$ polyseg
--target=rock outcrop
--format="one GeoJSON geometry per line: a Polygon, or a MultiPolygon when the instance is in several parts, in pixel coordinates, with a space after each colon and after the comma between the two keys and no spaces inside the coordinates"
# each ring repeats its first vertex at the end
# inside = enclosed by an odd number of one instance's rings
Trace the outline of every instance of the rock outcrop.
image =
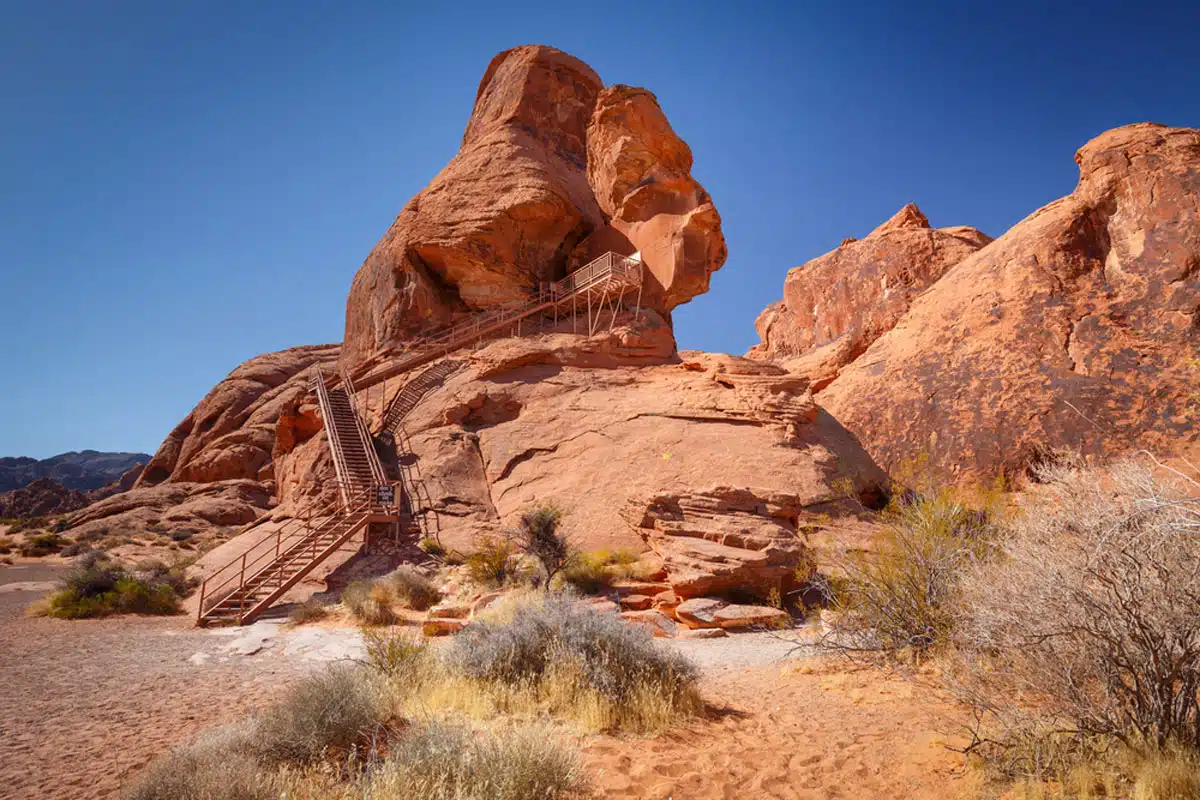
{"type": "Polygon", "coordinates": [[[402,211],[356,275],[347,302],[344,360],[351,368],[464,314],[519,301],[535,295],[540,283],[561,279],[572,265],[612,249],[628,256],[640,248],[653,279],[645,301],[663,312],[707,289],[709,274],[722,265],[726,253],[718,215],[704,190],[690,176],[691,152],[673,131],[651,93],[622,85],[605,89],[599,76],[582,61],[547,46],[523,46],[498,54],[484,73],[458,155],[402,211]]]}
{"type": "Polygon", "coordinates": [[[41,478],[30,483],[25,487],[0,494],[0,518],[29,518],[61,514],[75,511],[86,506],[90,500],[85,493],[70,489],[49,478],[41,478]]]}
{"type": "Polygon", "coordinates": [[[840,370],[860,356],[881,335],[892,329],[907,311],[915,298],[942,277],[949,269],[992,240],[976,229],[962,226],[934,230],[916,205],[910,204],[862,239],[848,239],[839,248],[790,271],[784,283],[783,300],[767,308],[755,321],[762,343],[747,353],[750,358],[781,360],[790,370],[808,378],[814,391],[820,391],[837,377],[840,370]]]}
{"type": "Polygon", "coordinates": [[[904,316],[818,394],[819,402],[856,434],[884,467],[920,460],[948,474],[971,478],[1015,471],[1059,448],[1105,455],[1143,446],[1166,454],[1195,444],[1200,413],[1200,157],[1200,131],[1146,123],[1111,130],[1089,142],[1075,154],[1081,176],[1075,192],[1031,214],[998,239],[962,260],[915,300],[904,316]]]}

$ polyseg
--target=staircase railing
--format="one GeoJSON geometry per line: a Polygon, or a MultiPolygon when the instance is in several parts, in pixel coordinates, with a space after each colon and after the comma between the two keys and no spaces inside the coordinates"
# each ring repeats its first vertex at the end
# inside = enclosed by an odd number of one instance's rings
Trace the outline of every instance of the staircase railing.
{"type": "Polygon", "coordinates": [[[463,367],[465,362],[448,360],[433,365],[408,382],[404,386],[394,397],[384,413],[380,432],[390,432],[394,434],[403,419],[429,391],[441,385],[447,377],[463,367]]]}
{"type": "MultiPolygon", "coordinates": [[[[242,590],[262,576],[281,565],[290,563],[308,547],[342,523],[357,515],[373,511],[391,513],[377,502],[377,486],[354,494],[350,508],[344,512],[340,511],[338,501],[327,503],[318,513],[289,519],[278,528],[273,537],[268,536],[206,577],[201,586],[197,614],[197,623],[203,622],[206,614],[227,598],[242,590]],[[321,521],[312,526],[313,518],[321,521]]],[[[313,559],[320,554],[314,546],[313,559]]],[[[300,570],[311,569],[312,563],[300,570]]]]}

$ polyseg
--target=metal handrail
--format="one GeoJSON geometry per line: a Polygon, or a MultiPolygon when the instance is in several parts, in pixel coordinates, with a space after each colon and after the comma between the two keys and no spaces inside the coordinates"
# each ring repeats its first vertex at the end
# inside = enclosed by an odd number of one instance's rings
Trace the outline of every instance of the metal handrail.
{"type": "MultiPolygon", "coordinates": [[[[383,507],[374,502],[377,487],[370,487],[354,497],[353,506],[344,513],[338,513],[336,501],[326,504],[320,513],[304,518],[297,517],[288,520],[277,530],[274,539],[268,537],[216,570],[205,579],[201,586],[197,620],[202,619],[206,609],[204,600],[218,596],[223,599],[253,581],[285,557],[328,532],[328,527],[342,521],[348,516],[383,507]],[[304,525],[303,531],[289,533],[286,540],[283,534],[288,525],[296,521],[304,525]],[[226,571],[234,568],[238,569],[218,584],[210,586],[213,580],[226,571]],[[311,527],[308,522],[315,517],[325,517],[316,527],[311,527]],[[237,578],[237,584],[231,592],[221,592],[237,578]],[[269,563],[262,563],[268,556],[272,556],[269,563]],[[262,551],[249,558],[257,550],[262,551]]],[[[210,608],[221,601],[217,600],[210,608]]]]}
{"type": "Polygon", "coordinates": [[[367,458],[369,469],[377,485],[386,484],[388,480],[374,445],[374,441],[361,415],[355,409],[355,390],[353,382],[343,367],[341,373],[345,391],[350,402],[355,425],[361,445],[367,458]]]}

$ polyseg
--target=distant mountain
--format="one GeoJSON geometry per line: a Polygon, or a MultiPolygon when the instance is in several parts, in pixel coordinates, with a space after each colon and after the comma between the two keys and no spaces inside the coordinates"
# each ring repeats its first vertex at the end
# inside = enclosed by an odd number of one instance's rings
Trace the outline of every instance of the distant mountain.
{"type": "Polygon", "coordinates": [[[142,453],[116,453],[86,450],[78,452],[67,452],[40,461],[29,457],[0,457],[0,493],[24,487],[38,479],[50,478],[69,489],[84,491],[98,489],[122,477],[124,473],[139,463],[144,464],[150,460],[150,455],[142,453]]]}

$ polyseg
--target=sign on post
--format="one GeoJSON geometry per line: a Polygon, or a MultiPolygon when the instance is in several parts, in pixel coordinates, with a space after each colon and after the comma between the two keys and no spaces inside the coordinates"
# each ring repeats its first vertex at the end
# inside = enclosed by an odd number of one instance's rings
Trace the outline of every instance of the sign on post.
{"type": "Polygon", "coordinates": [[[395,487],[392,485],[380,485],[376,487],[376,500],[378,505],[389,506],[394,506],[396,501],[395,494],[395,487]]]}

